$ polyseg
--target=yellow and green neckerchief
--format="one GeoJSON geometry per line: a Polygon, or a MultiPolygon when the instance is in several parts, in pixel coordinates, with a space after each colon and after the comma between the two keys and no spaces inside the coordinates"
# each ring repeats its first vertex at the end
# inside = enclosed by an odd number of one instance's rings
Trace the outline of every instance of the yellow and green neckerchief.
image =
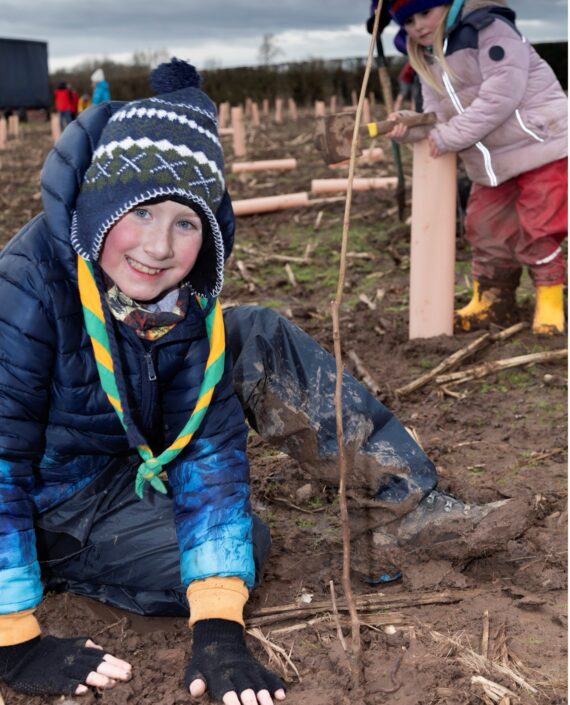
{"type": "MultiPolygon", "coordinates": [[[[142,498],[144,482],[148,481],[155,490],[166,494],[166,487],[158,475],[166,464],[173,459],[185,448],[200,425],[209,406],[216,385],[223,375],[225,354],[225,335],[221,307],[217,298],[214,305],[206,315],[205,324],[210,345],[210,349],[195,408],[187,422],[172,444],[156,457],[148,445],[140,444],[137,449],[143,461],[137,471],[135,489],[138,496],[142,498]]],[[[123,427],[127,430],[110,347],[109,335],[107,330],[99,291],[96,283],[92,264],[78,255],[78,283],[85,324],[92,346],[102,387],[119,418],[123,427]]],[[[207,306],[208,300],[200,297],[196,297],[203,310],[207,306]]]]}

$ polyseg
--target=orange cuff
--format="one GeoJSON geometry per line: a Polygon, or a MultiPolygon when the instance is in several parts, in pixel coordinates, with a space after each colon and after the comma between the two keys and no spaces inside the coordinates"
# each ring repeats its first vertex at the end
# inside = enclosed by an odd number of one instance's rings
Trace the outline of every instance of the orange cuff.
{"type": "Polygon", "coordinates": [[[40,626],[34,614],[34,608],[18,612],[6,614],[0,614],[0,647],[16,645],[32,639],[40,635],[41,631],[40,626]]]}
{"type": "Polygon", "coordinates": [[[193,626],[195,622],[206,619],[225,619],[237,622],[245,626],[243,618],[243,608],[248,599],[249,593],[245,584],[241,578],[233,577],[212,577],[191,582],[187,590],[187,596],[190,607],[190,614],[189,625],[193,626]]]}

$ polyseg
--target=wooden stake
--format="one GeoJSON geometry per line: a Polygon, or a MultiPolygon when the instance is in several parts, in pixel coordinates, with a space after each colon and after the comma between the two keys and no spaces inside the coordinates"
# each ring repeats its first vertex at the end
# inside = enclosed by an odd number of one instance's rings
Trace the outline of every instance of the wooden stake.
{"type": "Polygon", "coordinates": [[[251,111],[251,115],[252,125],[257,128],[260,127],[260,122],[259,107],[257,102],[252,102],[251,111]]]}
{"type": "Polygon", "coordinates": [[[447,153],[435,159],[430,156],[428,141],[422,140],[413,145],[412,213],[411,236],[409,314],[409,339],[425,338],[453,334],[456,212],[456,192],[457,186],[455,153],[447,153]]]}
{"type": "Polygon", "coordinates": [[[6,119],[2,116],[0,116],[0,150],[6,149],[7,135],[7,124],[6,119]]]}
{"type": "Polygon", "coordinates": [[[51,133],[54,144],[58,140],[61,134],[61,131],[59,115],[58,113],[52,113],[50,119],[51,129],[51,133]]]}
{"type": "Polygon", "coordinates": [[[231,165],[231,169],[232,173],[239,173],[255,171],[267,171],[271,170],[284,171],[293,170],[297,168],[297,160],[293,158],[284,159],[262,160],[247,162],[236,162],[231,165]]]}
{"type": "Polygon", "coordinates": [[[245,157],[246,153],[245,138],[245,131],[243,117],[243,110],[241,106],[231,107],[231,119],[232,127],[234,131],[233,136],[233,144],[234,156],[238,158],[245,157]]]}
{"type": "Polygon", "coordinates": [[[371,118],[370,105],[368,98],[365,98],[364,101],[363,105],[362,120],[362,124],[367,124],[371,122],[371,118]]]}
{"type": "Polygon", "coordinates": [[[218,122],[219,128],[226,128],[228,121],[230,109],[229,103],[225,102],[220,104],[219,109],[218,122]]]}
{"type": "Polygon", "coordinates": [[[330,98],[330,112],[334,114],[337,110],[337,96],[333,94],[330,98]]]}
{"type": "Polygon", "coordinates": [[[9,117],[8,122],[8,135],[13,137],[18,140],[20,135],[19,128],[19,116],[15,113],[9,117]]]}
{"type": "Polygon", "coordinates": [[[268,117],[269,115],[269,99],[265,98],[264,98],[262,102],[262,113],[264,117],[268,117]]]}
{"type": "MultiPolygon", "coordinates": [[[[350,183],[352,190],[357,191],[364,191],[391,188],[395,188],[397,184],[397,177],[355,178],[353,177],[350,183]]],[[[315,179],[311,181],[311,192],[316,193],[321,193],[348,192],[350,175],[349,178],[329,179],[315,179]]]]}
{"type": "Polygon", "coordinates": [[[294,99],[289,97],[288,102],[288,111],[289,119],[292,121],[297,121],[298,119],[298,112],[296,103],[294,99]]]}
{"type": "Polygon", "coordinates": [[[325,116],[325,105],[324,101],[318,100],[315,101],[315,106],[314,113],[315,117],[321,117],[325,116]]]}
{"type": "Polygon", "coordinates": [[[280,125],[283,121],[283,102],[282,98],[278,97],[275,100],[275,122],[280,125]]]}
{"type": "Polygon", "coordinates": [[[310,203],[307,191],[274,196],[256,198],[233,201],[233,210],[236,217],[241,216],[281,210],[305,206],[310,203]]]}

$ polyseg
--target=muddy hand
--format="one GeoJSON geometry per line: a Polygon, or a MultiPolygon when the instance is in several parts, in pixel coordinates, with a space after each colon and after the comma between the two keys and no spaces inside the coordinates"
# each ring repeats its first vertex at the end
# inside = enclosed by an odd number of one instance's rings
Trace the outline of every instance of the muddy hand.
{"type": "Polygon", "coordinates": [[[239,623],[221,618],[197,621],[193,628],[193,642],[192,655],[186,671],[184,681],[192,696],[199,697],[208,690],[210,697],[227,705],[274,705],[274,701],[281,701],[285,699],[285,687],[277,676],[258,662],[248,650],[245,643],[243,626],[239,623]]]}
{"type": "MultiPolygon", "coordinates": [[[[113,688],[117,683],[117,681],[129,681],[132,675],[132,668],[130,664],[107,653],[105,653],[96,671],[90,671],[85,680],[85,684],[78,685],[75,691],[76,696],[87,692],[89,686],[100,688],[113,688]]],[[[94,648],[100,650],[104,650],[100,646],[95,644],[92,640],[87,640],[85,646],[89,648],[94,648]]]]}

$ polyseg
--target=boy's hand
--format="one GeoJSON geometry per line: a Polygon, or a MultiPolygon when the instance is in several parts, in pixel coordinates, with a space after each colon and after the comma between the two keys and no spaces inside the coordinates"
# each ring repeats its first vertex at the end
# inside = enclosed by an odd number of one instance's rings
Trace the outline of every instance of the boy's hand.
{"type": "Polygon", "coordinates": [[[285,687],[278,677],[259,663],[250,653],[245,644],[243,628],[239,623],[222,619],[201,620],[194,624],[192,657],[187,668],[184,681],[192,696],[199,697],[207,690],[212,698],[220,700],[226,705],[273,705],[275,697],[275,701],[285,700],[285,687]]]}
{"type": "Polygon", "coordinates": [[[103,652],[102,648],[83,638],[61,638],[49,636],[44,638],[39,637],[13,646],[0,647],[0,678],[14,690],[33,695],[80,695],[86,693],[88,685],[100,688],[111,688],[119,681],[128,681],[131,676],[131,664],[103,652]]]}

